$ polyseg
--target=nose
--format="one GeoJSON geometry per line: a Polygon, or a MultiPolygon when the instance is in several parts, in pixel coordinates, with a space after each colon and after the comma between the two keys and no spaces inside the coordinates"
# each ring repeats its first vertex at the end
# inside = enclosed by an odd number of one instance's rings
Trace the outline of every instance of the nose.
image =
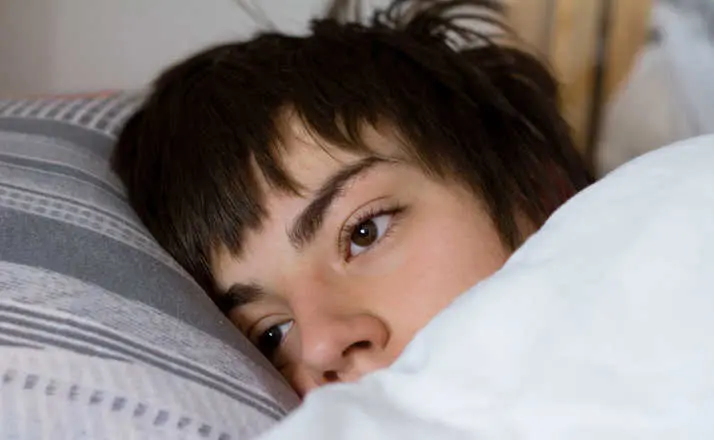
{"type": "Polygon", "coordinates": [[[327,383],[355,381],[364,375],[378,369],[386,367],[389,363],[385,356],[385,350],[389,337],[389,331],[386,325],[379,317],[367,313],[332,315],[323,313],[314,313],[298,324],[301,346],[301,364],[312,378],[313,388],[327,383]]]}

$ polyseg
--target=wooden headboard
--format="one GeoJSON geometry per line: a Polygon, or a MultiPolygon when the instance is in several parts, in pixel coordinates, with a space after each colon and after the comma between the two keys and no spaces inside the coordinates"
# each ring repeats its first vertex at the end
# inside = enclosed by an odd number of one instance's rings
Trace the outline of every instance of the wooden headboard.
{"type": "Polygon", "coordinates": [[[507,0],[511,24],[530,48],[546,59],[562,84],[562,103],[564,115],[573,128],[577,144],[588,160],[592,160],[603,102],[625,81],[638,53],[648,37],[652,0],[507,0]]]}

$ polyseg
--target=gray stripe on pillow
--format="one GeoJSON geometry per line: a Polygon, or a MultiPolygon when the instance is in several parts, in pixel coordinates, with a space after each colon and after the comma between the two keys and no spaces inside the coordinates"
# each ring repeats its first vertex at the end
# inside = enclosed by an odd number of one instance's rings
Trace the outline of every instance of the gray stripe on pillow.
{"type": "MultiPolygon", "coordinates": [[[[65,275],[102,288],[130,300],[145,304],[223,341],[230,341],[225,322],[215,319],[220,315],[198,287],[149,257],[127,246],[123,246],[100,235],[45,219],[0,208],[0,224],[4,225],[0,233],[0,260],[16,264],[38,267],[65,275]],[[96,261],[102,261],[102,267],[96,267],[96,261]],[[101,270],[105,267],[112,267],[111,271],[101,270]],[[13,232],[22,230],[22,235],[13,232]],[[157,296],[156,292],[166,292],[157,296]]],[[[264,409],[263,412],[277,418],[285,413],[264,409]]],[[[246,350],[245,340],[233,339],[236,346],[242,346],[242,351],[246,350]]],[[[164,363],[163,369],[169,369],[173,374],[178,374],[171,365],[164,363]]],[[[203,385],[208,386],[204,379],[199,379],[203,385]]],[[[47,287],[56,290],[56,285],[47,287]]],[[[141,358],[142,362],[147,363],[147,359],[141,358]]],[[[237,394],[230,397],[238,398],[237,394]]]]}
{"type": "MultiPolygon", "coordinates": [[[[141,346],[172,358],[178,357],[189,363],[205,367],[222,377],[224,382],[236,381],[264,396],[280,396],[280,402],[294,402],[295,395],[285,386],[284,379],[243,335],[203,296],[196,296],[196,306],[204,312],[201,318],[223,326],[224,330],[220,338],[215,338],[204,332],[196,331],[193,322],[185,322],[185,316],[178,314],[169,315],[141,302],[133,301],[115,293],[64,275],[37,268],[0,261],[0,301],[17,310],[25,310],[28,316],[43,316],[42,321],[63,322],[69,318],[74,321],[81,320],[82,326],[95,329],[101,328],[100,335],[123,342],[128,338],[141,346]]],[[[171,296],[173,292],[155,292],[159,295],[171,296]]]]}
{"type": "Polygon", "coordinates": [[[105,133],[70,124],[62,121],[48,120],[25,119],[17,117],[0,117],[0,130],[31,135],[37,135],[54,138],[75,144],[78,147],[106,159],[110,157],[115,142],[114,138],[105,133]]]}
{"type": "Polygon", "coordinates": [[[0,139],[2,143],[1,153],[8,156],[35,160],[38,162],[62,165],[72,169],[79,170],[97,179],[101,180],[123,195],[123,188],[119,179],[110,170],[106,158],[99,156],[93,151],[80,149],[73,143],[43,136],[14,133],[3,133],[0,139]]]}
{"type": "Polygon", "coordinates": [[[222,393],[233,399],[239,401],[276,420],[281,418],[287,413],[272,400],[255,393],[239,383],[214,373],[193,363],[187,362],[183,359],[161,353],[144,344],[138,344],[114,334],[105,337],[98,334],[98,327],[82,325],[78,322],[73,322],[66,318],[59,324],[50,320],[50,316],[0,304],[0,328],[4,334],[19,337],[48,346],[56,347],[82,354],[86,354],[124,362],[138,362],[155,367],[222,393]],[[8,323],[16,328],[8,328],[8,323]]]}
{"type": "MultiPolygon", "coordinates": [[[[226,328],[205,319],[204,312],[196,307],[204,293],[192,280],[136,249],[88,230],[45,218],[26,214],[15,210],[0,207],[0,260],[43,268],[91,283],[135,301],[139,301],[172,315],[180,316],[182,320],[193,323],[202,330],[219,338],[226,328]],[[168,292],[157,296],[156,292],[168,292]],[[97,261],[103,262],[98,266],[97,261]]],[[[206,299],[206,306],[210,308],[210,304],[206,299]]]]}
{"type": "Polygon", "coordinates": [[[5,335],[0,335],[0,347],[7,347],[22,348],[39,350],[43,347],[39,345],[30,344],[26,342],[13,339],[10,338],[5,335]]]}
{"type": "MultiPolygon", "coordinates": [[[[5,185],[23,191],[29,191],[39,196],[52,200],[57,199],[64,200],[68,203],[77,203],[100,209],[122,219],[126,224],[131,224],[133,229],[148,233],[134,212],[127,204],[125,199],[116,197],[113,192],[109,193],[75,178],[47,173],[40,169],[23,167],[17,165],[0,162],[0,186],[5,185]]],[[[46,205],[55,205],[53,202],[46,205]]]]}
{"type": "Polygon", "coordinates": [[[117,198],[121,199],[125,196],[113,187],[107,184],[102,180],[95,177],[87,173],[71,167],[60,164],[49,163],[39,160],[12,156],[0,153],[0,162],[30,168],[38,169],[50,173],[82,180],[112,194],[117,198]]]}
{"type": "Polygon", "coordinates": [[[116,137],[118,131],[130,114],[134,112],[144,98],[143,93],[133,93],[129,92],[103,96],[71,98],[61,97],[47,99],[5,100],[0,100],[0,118],[15,118],[39,121],[52,120],[83,127],[89,130],[101,132],[111,137],[116,137]]]}
{"type": "Polygon", "coordinates": [[[53,347],[60,348],[80,354],[117,361],[126,362],[126,358],[118,356],[114,354],[109,354],[100,348],[77,344],[72,341],[60,340],[56,335],[48,333],[40,334],[36,331],[29,332],[26,330],[36,330],[29,327],[22,321],[8,319],[7,317],[0,315],[0,330],[4,336],[10,336],[41,344],[42,348],[53,347]],[[6,326],[7,324],[14,325],[15,328],[6,326]]]}
{"type": "Polygon", "coordinates": [[[184,276],[188,277],[184,270],[163,250],[137,222],[127,220],[121,213],[113,214],[104,213],[103,210],[87,204],[79,204],[73,200],[51,194],[43,194],[32,190],[5,184],[0,179],[0,206],[13,210],[59,222],[75,227],[88,230],[137,249],[184,276]]]}
{"type": "MultiPolygon", "coordinates": [[[[231,378],[211,370],[200,364],[180,356],[176,356],[174,352],[167,350],[160,350],[145,341],[127,337],[126,333],[119,333],[112,329],[108,329],[93,321],[81,320],[74,315],[65,315],[59,316],[44,312],[36,307],[21,307],[12,303],[6,304],[0,303],[0,323],[7,322],[15,323],[24,328],[36,330],[49,336],[60,337],[66,340],[71,340],[100,349],[112,354],[122,361],[140,360],[145,364],[152,365],[165,370],[166,365],[179,367],[194,373],[217,384],[225,384],[250,395],[255,399],[278,413],[285,412],[271,400],[244,387],[241,383],[234,382],[231,378]]],[[[8,288],[0,279],[0,289],[8,288]]]]}
{"type": "MultiPolygon", "coordinates": [[[[68,210],[68,209],[88,215],[92,213],[102,217],[106,217],[110,222],[114,223],[114,227],[130,229],[133,233],[144,236],[149,244],[152,244],[152,240],[145,229],[139,223],[124,215],[115,211],[110,211],[105,209],[106,203],[92,204],[86,203],[87,198],[74,199],[57,194],[50,193],[33,189],[4,183],[0,179],[0,188],[5,188],[7,192],[15,191],[19,194],[22,193],[24,201],[29,201],[31,196],[38,198],[43,198],[48,201],[43,206],[48,209],[52,208],[60,210],[68,210]]],[[[0,204],[2,204],[2,199],[3,191],[0,189],[0,204]]],[[[35,211],[34,214],[39,215],[44,213],[35,211]]],[[[0,170],[4,169],[0,164],[0,170]]],[[[42,205],[36,199],[38,205],[42,205]]]]}

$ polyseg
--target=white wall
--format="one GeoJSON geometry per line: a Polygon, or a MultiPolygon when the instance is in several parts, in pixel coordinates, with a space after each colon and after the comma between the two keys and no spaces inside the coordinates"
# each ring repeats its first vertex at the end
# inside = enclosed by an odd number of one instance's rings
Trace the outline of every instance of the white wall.
{"type": "MultiPolygon", "coordinates": [[[[215,42],[230,39],[247,37],[258,29],[258,25],[238,5],[239,0],[0,0],[0,95],[17,94],[93,91],[110,88],[138,88],[150,81],[161,68],[193,51],[215,42]]],[[[262,9],[281,30],[300,33],[305,30],[308,19],[323,9],[326,0],[242,0],[247,3],[260,3],[262,9]]],[[[374,0],[367,4],[384,4],[386,1],[374,0]]]]}

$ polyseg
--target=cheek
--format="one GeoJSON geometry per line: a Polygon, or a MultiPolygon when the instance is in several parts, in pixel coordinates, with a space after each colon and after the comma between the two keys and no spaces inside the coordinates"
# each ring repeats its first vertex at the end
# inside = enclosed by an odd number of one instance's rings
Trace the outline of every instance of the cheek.
{"type": "Polygon", "coordinates": [[[423,274],[423,280],[442,285],[448,291],[458,290],[457,294],[470,287],[479,281],[491,275],[503,265],[508,257],[508,253],[504,249],[498,236],[489,223],[477,218],[474,222],[457,222],[443,225],[442,233],[437,236],[432,236],[428,242],[424,244],[426,252],[414,253],[415,257],[414,265],[424,269],[423,274]]]}
{"type": "Polygon", "coordinates": [[[501,268],[508,256],[497,235],[488,222],[471,221],[456,222],[448,220],[433,223],[428,227],[418,229],[416,236],[410,234],[389,259],[392,272],[383,277],[384,285],[379,289],[383,295],[383,309],[395,336],[406,343],[437,314],[463,292],[501,268]]]}

